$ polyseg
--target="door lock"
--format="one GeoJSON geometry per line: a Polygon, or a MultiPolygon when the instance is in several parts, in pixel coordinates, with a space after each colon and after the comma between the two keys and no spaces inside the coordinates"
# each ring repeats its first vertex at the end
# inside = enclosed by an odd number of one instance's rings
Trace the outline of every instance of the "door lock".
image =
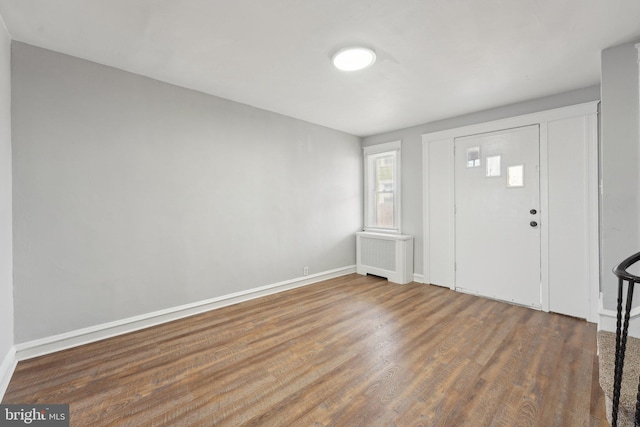
{"type": "Polygon", "coordinates": [[[533,215],[537,214],[537,210],[536,209],[532,209],[528,212],[532,215],[533,215]]]}
{"type": "Polygon", "coordinates": [[[530,226],[535,228],[536,226],[537,228],[538,224],[536,221],[531,221],[530,224],[530,226]]]}

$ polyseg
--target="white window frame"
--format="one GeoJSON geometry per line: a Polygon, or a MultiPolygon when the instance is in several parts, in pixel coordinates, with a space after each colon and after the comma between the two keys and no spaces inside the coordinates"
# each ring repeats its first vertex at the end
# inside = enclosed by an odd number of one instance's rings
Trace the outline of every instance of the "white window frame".
{"type": "Polygon", "coordinates": [[[364,169],[364,231],[392,233],[401,234],[401,140],[386,143],[363,147],[364,169]],[[373,194],[375,180],[372,168],[372,161],[381,155],[394,152],[395,160],[395,177],[393,195],[394,193],[394,226],[391,228],[384,228],[378,227],[373,224],[373,214],[375,198],[373,194]]]}

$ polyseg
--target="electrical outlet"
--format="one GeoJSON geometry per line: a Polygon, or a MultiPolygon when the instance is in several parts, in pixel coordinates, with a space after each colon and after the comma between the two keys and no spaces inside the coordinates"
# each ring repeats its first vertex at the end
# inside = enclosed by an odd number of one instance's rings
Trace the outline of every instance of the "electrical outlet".
{"type": "Polygon", "coordinates": [[[303,275],[306,276],[309,274],[309,267],[304,267],[303,270],[303,275]]]}

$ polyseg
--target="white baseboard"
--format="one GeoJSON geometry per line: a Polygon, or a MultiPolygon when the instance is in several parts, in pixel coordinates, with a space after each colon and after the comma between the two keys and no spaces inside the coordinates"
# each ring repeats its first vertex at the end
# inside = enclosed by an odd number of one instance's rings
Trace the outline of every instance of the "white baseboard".
{"type": "Polygon", "coordinates": [[[16,350],[14,346],[12,346],[7,353],[0,364],[0,402],[1,402],[7,389],[14,371],[17,365],[16,350]]]}
{"type": "Polygon", "coordinates": [[[90,327],[15,345],[15,360],[20,361],[44,355],[142,329],[209,311],[234,304],[330,279],[354,273],[357,268],[353,265],[293,279],[193,303],[183,305],[90,327]]]}
{"type": "MultiPolygon", "coordinates": [[[[598,325],[596,329],[611,332],[615,332],[617,323],[617,311],[603,308],[603,298],[602,293],[600,293],[598,315],[598,325]]],[[[629,323],[628,336],[640,338],[640,307],[634,307],[630,312],[630,319],[629,323]]]]}
{"type": "Polygon", "coordinates": [[[424,276],[419,274],[414,274],[413,277],[413,281],[419,283],[424,283],[424,276]]]}

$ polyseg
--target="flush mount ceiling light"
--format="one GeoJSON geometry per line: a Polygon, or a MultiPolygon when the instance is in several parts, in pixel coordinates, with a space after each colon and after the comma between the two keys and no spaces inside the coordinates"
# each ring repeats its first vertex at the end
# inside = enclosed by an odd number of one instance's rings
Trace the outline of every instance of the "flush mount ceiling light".
{"type": "Polygon", "coordinates": [[[364,47],[348,47],[340,50],[333,55],[332,60],[333,65],[340,70],[345,71],[356,71],[372,66],[376,59],[375,51],[364,47]]]}

